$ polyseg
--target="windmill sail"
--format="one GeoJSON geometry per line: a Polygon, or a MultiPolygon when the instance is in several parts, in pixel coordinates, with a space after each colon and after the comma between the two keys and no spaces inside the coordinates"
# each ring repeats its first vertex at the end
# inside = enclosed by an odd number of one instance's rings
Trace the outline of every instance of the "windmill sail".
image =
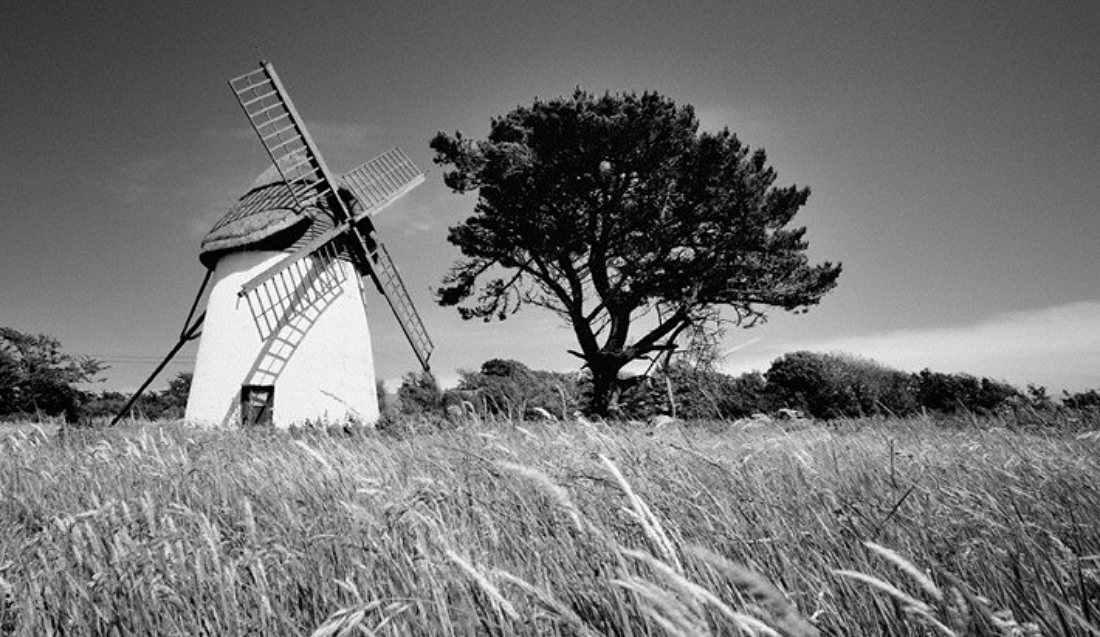
{"type": "Polygon", "coordinates": [[[263,62],[260,69],[231,80],[229,85],[287,186],[299,210],[304,212],[311,207],[325,211],[335,226],[318,234],[296,251],[242,286],[239,295],[245,298],[261,338],[265,339],[293,316],[302,303],[310,303],[311,295],[327,294],[331,285],[343,283],[331,261],[342,254],[350,257],[363,279],[369,275],[387,301],[421,364],[426,370],[434,347],[391,258],[378,237],[370,217],[424,181],[424,176],[400,149],[395,148],[349,172],[339,182],[333,178],[271,65],[263,62]],[[346,186],[355,197],[348,201],[337,192],[337,186],[346,186]]]}
{"type": "Polygon", "coordinates": [[[262,61],[260,69],[243,75],[228,82],[251,125],[283,178],[300,211],[319,199],[336,199],[337,203],[330,212],[337,223],[344,221],[350,216],[338,198],[328,196],[334,193],[333,180],[292,102],[283,87],[271,64],[262,61]]]}
{"type": "Polygon", "coordinates": [[[343,175],[343,180],[355,196],[358,206],[354,209],[369,260],[370,272],[379,291],[386,299],[423,368],[429,369],[428,361],[434,348],[433,344],[398,272],[397,268],[367,215],[373,215],[423,182],[425,177],[399,148],[395,148],[343,175]]]}
{"type": "Polygon", "coordinates": [[[388,303],[420,363],[425,370],[429,369],[429,359],[432,353],[434,346],[398,272],[384,245],[376,242],[376,249],[370,253],[374,266],[372,270],[375,283],[388,303]]]}
{"type": "Polygon", "coordinates": [[[425,181],[425,177],[408,158],[400,148],[394,148],[374,159],[365,163],[342,176],[343,183],[351,190],[362,207],[362,211],[355,210],[356,216],[363,214],[375,215],[391,203],[425,181]]]}

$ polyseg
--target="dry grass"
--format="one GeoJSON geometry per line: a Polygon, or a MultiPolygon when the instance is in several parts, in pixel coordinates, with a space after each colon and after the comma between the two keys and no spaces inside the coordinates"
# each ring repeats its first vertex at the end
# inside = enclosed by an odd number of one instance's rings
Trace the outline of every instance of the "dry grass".
{"type": "Polygon", "coordinates": [[[667,427],[646,433],[580,423],[476,423],[461,429],[400,439],[376,434],[348,437],[313,434],[207,432],[169,426],[55,436],[31,428],[8,432],[0,443],[0,635],[538,634],[543,635],[967,635],[1100,634],[1100,441],[1095,436],[933,426],[918,420],[743,430],[667,427]]]}

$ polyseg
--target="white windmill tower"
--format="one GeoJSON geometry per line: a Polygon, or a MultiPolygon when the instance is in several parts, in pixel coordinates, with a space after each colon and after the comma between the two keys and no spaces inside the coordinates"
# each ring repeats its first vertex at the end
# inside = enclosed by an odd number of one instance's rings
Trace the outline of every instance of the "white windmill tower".
{"type": "Polygon", "coordinates": [[[423,175],[398,148],[393,149],[342,176],[332,176],[270,63],[262,61],[259,69],[230,81],[230,86],[274,164],[205,236],[199,259],[209,269],[176,346],[135,396],[134,400],[186,341],[201,337],[185,418],[200,425],[267,424],[283,426],[308,420],[334,422],[352,420],[371,424],[379,415],[371,341],[366,312],[369,280],[387,301],[425,371],[434,347],[370,218],[374,214],[425,180],[423,175]],[[206,311],[195,318],[195,310],[209,283],[206,311]]]}

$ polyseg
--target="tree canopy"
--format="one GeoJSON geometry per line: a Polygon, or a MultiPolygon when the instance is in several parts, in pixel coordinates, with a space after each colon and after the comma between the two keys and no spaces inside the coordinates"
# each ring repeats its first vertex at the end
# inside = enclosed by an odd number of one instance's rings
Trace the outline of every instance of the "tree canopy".
{"type": "Polygon", "coordinates": [[[451,268],[436,296],[441,305],[457,306],[463,318],[503,319],[527,303],[551,310],[572,326],[582,357],[593,376],[592,411],[606,412],[618,372],[628,361],[669,351],[683,330],[718,318],[747,328],[765,319],[769,307],[802,312],[836,285],[840,264],[809,264],[804,228],[789,225],[810,194],[808,188],[774,186],[777,176],[762,150],[749,150],[731,131],[701,132],[693,110],[656,93],[594,95],[579,89],[570,97],[536,102],[493,119],[487,140],[438,133],[431,141],[436,163],[450,166],[443,180],[456,193],[479,192],[474,214],[450,230],[449,239],[465,256],[451,268]],[[633,338],[630,328],[644,325],[633,338]]]}
{"type": "Polygon", "coordinates": [[[72,356],[63,352],[59,341],[52,336],[26,334],[9,327],[0,327],[0,416],[16,414],[30,414],[65,415],[68,420],[76,420],[81,400],[81,392],[72,385],[92,381],[105,367],[100,361],[87,357],[72,356]]]}

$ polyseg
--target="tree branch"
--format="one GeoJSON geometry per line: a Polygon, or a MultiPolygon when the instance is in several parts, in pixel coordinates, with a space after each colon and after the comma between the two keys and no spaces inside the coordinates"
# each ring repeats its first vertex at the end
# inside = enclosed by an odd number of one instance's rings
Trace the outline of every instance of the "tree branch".
{"type": "Polygon", "coordinates": [[[666,319],[647,335],[627,348],[627,352],[633,354],[633,358],[659,348],[654,347],[658,341],[672,331],[679,324],[688,320],[689,314],[685,306],[681,306],[667,319],[666,319]]]}

